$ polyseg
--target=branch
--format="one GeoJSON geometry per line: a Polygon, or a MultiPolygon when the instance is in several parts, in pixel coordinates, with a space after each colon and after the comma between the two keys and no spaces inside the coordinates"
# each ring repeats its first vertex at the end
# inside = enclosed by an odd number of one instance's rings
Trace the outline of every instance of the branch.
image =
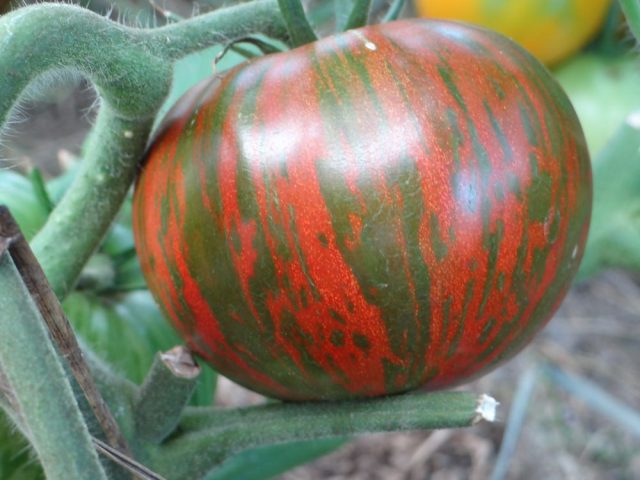
{"type": "Polygon", "coordinates": [[[261,34],[285,41],[289,40],[289,35],[276,0],[259,0],[227,8],[223,8],[176,23],[154,29],[139,31],[147,46],[157,55],[167,60],[177,60],[189,54],[217,44],[224,44],[239,38],[254,34],[261,34]]]}
{"type": "Polygon", "coordinates": [[[180,425],[181,435],[163,445],[153,463],[156,469],[169,479],[198,478],[208,472],[228,456],[241,450],[264,445],[298,440],[315,439],[373,432],[463,427],[471,425],[483,419],[494,420],[496,401],[486,396],[479,397],[470,393],[450,393],[412,394],[362,401],[273,404],[232,410],[216,410],[211,408],[187,409],[180,425]],[[176,462],[180,458],[190,458],[190,462],[176,462]]]}
{"type": "Polygon", "coordinates": [[[49,478],[55,480],[83,480],[89,478],[98,480],[106,478],[95,451],[86,425],[79,410],[70,385],[45,329],[41,317],[26,288],[9,254],[0,254],[0,312],[0,363],[20,408],[21,417],[29,434],[29,438],[49,478]]]}
{"type": "Polygon", "coordinates": [[[145,380],[139,391],[139,396],[134,407],[134,414],[137,438],[143,441],[159,443],[172,433],[178,423],[183,410],[190,398],[195,388],[200,369],[186,348],[179,346],[165,353],[157,355],[145,380]]]}
{"type": "Polygon", "coordinates": [[[0,238],[9,243],[7,251],[11,256],[26,287],[43,319],[54,345],[66,360],[75,378],[83,392],[93,412],[112,446],[126,453],[128,449],[116,423],[95,385],[81,351],[72,328],[65,315],[59,302],[49,287],[47,280],[17,224],[6,207],[0,206],[0,238]]]}

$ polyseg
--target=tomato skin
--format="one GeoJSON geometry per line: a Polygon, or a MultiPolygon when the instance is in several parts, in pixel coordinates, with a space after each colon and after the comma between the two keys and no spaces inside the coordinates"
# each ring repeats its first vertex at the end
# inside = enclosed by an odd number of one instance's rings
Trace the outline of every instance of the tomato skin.
{"type": "Polygon", "coordinates": [[[417,14],[423,17],[464,21],[484,26],[508,36],[523,46],[539,59],[549,65],[556,64],[577,51],[591,40],[602,25],[611,4],[611,0],[428,0],[414,0],[417,14]]]}
{"type": "Polygon", "coordinates": [[[194,89],[177,104],[150,150],[134,194],[134,232],[142,267],[150,288],[189,346],[226,376],[265,395],[290,400],[359,398],[397,393],[424,386],[432,390],[458,384],[491,369],[520,350],[550,318],[566,292],[582,257],[591,206],[591,172],[584,136],[568,98],[543,66],[508,39],[480,28],[430,20],[410,20],[350,31],[288,52],[256,59],[194,89]]]}

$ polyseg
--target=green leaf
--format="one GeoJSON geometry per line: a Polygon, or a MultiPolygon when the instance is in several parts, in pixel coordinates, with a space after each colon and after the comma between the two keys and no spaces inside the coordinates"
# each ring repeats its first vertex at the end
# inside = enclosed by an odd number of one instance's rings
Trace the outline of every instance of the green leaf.
{"type": "Polygon", "coordinates": [[[45,477],[41,467],[37,460],[34,452],[32,452],[26,439],[11,425],[10,421],[0,409],[0,478],[3,480],[44,480],[45,477]]]}
{"type": "Polygon", "coordinates": [[[163,318],[148,292],[137,292],[112,298],[103,298],[90,294],[74,292],[65,301],[63,305],[66,313],[78,334],[91,346],[94,351],[119,371],[123,372],[129,379],[137,383],[142,381],[157,351],[167,350],[180,342],[177,336],[163,318]]]}
{"type": "Polygon", "coordinates": [[[631,32],[635,36],[636,40],[640,42],[640,2],[637,0],[620,0],[620,5],[625,15],[627,23],[631,32]]]}
{"type": "Polygon", "coordinates": [[[578,56],[554,72],[557,78],[568,94],[581,121],[592,156],[600,152],[614,134],[617,128],[631,111],[640,109],[640,96],[637,89],[640,84],[640,72],[636,58],[631,56],[609,57],[595,53],[587,53],[578,56]]]}
{"type": "Polygon", "coordinates": [[[233,480],[241,478],[245,480],[261,480],[271,478],[301,464],[306,463],[331,452],[345,444],[347,440],[343,438],[331,438],[318,440],[279,444],[248,450],[237,455],[224,462],[219,468],[205,478],[208,480],[233,480]]]}
{"type": "Polygon", "coordinates": [[[48,211],[39,200],[33,189],[32,183],[29,179],[18,173],[10,170],[0,170],[0,205],[6,205],[9,209],[28,240],[32,238],[44,224],[48,215],[48,211]]]}
{"type": "MultiPolygon", "coordinates": [[[[165,351],[183,342],[162,314],[148,291],[144,290],[119,295],[103,296],[82,292],[75,292],[69,295],[63,305],[65,311],[76,331],[91,348],[97,354],[133,382],[140,384],[144,378],[157,351],[165,351]]],[[[198,385],[190,404],[204,406],[211,405],[215,392],[217,375],[208,365],[201,365],[202,371],[198,385]]]]}
{"type": "Polygon", "coordinates": [[[578,280],[583,280],[607,267],[617,267],[640,272],[640,110],[625,122],[608,145],[593,161],[594,201],[591,225],[585,253],[578,275],[578,280]]]}

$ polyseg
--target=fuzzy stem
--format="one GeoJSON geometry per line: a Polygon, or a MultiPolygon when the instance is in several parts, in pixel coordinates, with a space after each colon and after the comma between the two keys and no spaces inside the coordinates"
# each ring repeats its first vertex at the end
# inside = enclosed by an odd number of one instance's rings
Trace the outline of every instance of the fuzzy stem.
{"type": "Polygon", "coordinates": [[[174,429],[178,423],[183,410],[187,404],[197,384],[197,379],[200,369],[184,347],[177,347],[166,353],[156,355],[150,370],[139,392],[139,396],[135,405],[134,415],[136,427],[136,435],[139,440],[159,443],[167,437],[174,429]]]}
{"type": "Polygon", "coordinates": [[[228,8],[224,8],[183,21],[162,27],[141,32],[146,44],[158,55],[168,60],[176,60],[186,55],[203,49],[214,44],[224,43],[253,34],[258,33],[285,41],[290,39],[276,0],[259,0],[228,8]]]}
{"type": "Polygon", "coordinates": [[[304,9],[300,0],[278,0],[279,7],[286,24],[291,40],[292,46],[295,47],[316,41],[317,37],[314,32],[307,19],[304,9]]]}
{"type": "Polygon", "coordinates": [[[354,4],[353,8],[344,27],[344,31],[352,29],[359,28],[367,24],[370,9],[371,5],[371,0],[356,0],[354,4]]]}
{"type": "Polygon", "coordinates": [[[619,3],[624,13],[630,30],[635,37],[638,42],[640,42],[640,0],[620,0],[619,3]]]}
{"type": "Polygon", "coordinates": [[[17,400],[30,439],[47,474],[47,478],[54,480],[107,479],[100,464],[87,429],[62,366],[49,339],[41,318],[9,254],[4,254],[0,260],[0,312],[0,363],[17,400]]]}
{"type": "Polygon", "coordinates": [[[33,242],[33,248],[43,267],[54,291],[62,299],[73,286],[82,268],[104,236],[132,183],[138,162],[146,146],[155,115],[168,93],[172,74],[171,63],[177,58],[227,39],[259,31],[287,37],[275,0],[260,0],[254,2],[224,9],[177,24],[155,29],[137,29],[119,25],[84,9],[70,5],[44,4],[19,9],[0,18],[0,72],[0,128],[4,125],[17,101],[32,80],[47,71],[65,69],[77,71],[85,75],[95,84],[102,101],[96,124],[87,142],[82,168],[76,180],[33,242]]]}
{"type": "Polygon", "coordinates": [[[50,217],[46,225],[32,241],[32,247],[46,274],[52,288],[58,297],[62,298],[72,289],[82,269],[110,226],[135,177],[137,160],[142,156],[153,121],[151,117],[144,120],[128,120],[118,116],[109,105],[104,104],[100,109],[96,123],[86,143],[84,158],[74,183],[50,217]]]}
{"type": "Polygon", "coordinates": [[[159,472],[172,479],[189,478],[198,478],[207,473],[229,455],[244,449],[282,442],[385,431],[448,428],[469,426],[478,421],[479,398],[472,393],[450,392],[425,395],[411,394],[387,398],[362,401],[285,404],[280,403],[234,410],[218,410],[207,408],[187,410],[180,425],[181,436],[168,442],[158,451],[155,466],[159,472]],[[177,462],[176,459],[188,457],[191,462],[177,462]]]}

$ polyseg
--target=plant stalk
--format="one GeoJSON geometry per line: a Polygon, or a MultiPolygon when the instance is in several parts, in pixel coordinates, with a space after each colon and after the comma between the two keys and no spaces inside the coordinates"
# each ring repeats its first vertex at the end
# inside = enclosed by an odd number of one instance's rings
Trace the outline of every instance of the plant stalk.
{"type": "Polygon", "coordinates": [[[61,364],[45,330],[42,319],[9,254],[5,253],[0,259],[0,313],[0,364],[13,391],[30,440],[50,480],[66,480],[107,479],[93,446],[89,433],[61,364]]]}
{"type": "Polygon", "coordinates": [[[216,44],[225,44],[242,37],[248,36],[252,34],[261,34],[285,41],[290,40],[277,0],[257,0],[218,10],[158,28],[139,31],[140,37],[154,54],[167,60],[177,60],[188,54],[193,53],[216,44]]]}
{"type": "Polygon", "coordinates": [[[180,419],[183,409],[187,404],[196,386],[200,369],[185,347],[176,347],[168,352],[161,354],[157,354],[144,382],[139,391],[139,395],[134,408],[134,414],[136,429],[136,435],[139,440],[155,443],[159,443],[173,432],[180,419]]]}
{"type": "Polygon", "coordinates": [[[316,41],[317,37],[307,19],[304,9],[300,0],[278,0],[279,7],[289,33],[291,45],[296,47],[316,41]]]}
{"type": "Polygon", "coordinates": [[[362,401],[286,404],[282,403],[232,410],[217,410],[209,408],[187,409],[180,424],[181,437],[166,442],[158,452],[154,464],[157,470],[168,478],[177,479],[200,478],[231,454],[244,449],[270,444],[309,439],[315,439],[385,431],[448,428],[469,426],[486,417],[479,406],[481,401],[475,394],[459,392],[424,394],[412,394],[362,401]],[[176,462],[175,459],[190,457],[191,462],[176,462]]]}
{"type": "Polygon", "coordinates": [[[382,23],[385,23],[397,20],[401,13],[405,5],[405,0],[394,0],[387,12],[383,18],[382,23]]]}
{"type": "Polygon", "coordinates": [[[371,0],[356,0],[353,6],[353,8],[344,27],[344,31],[352,29],[359,28],[366,25],[368,21],[368,18],[371,5],[371,0]]]}

